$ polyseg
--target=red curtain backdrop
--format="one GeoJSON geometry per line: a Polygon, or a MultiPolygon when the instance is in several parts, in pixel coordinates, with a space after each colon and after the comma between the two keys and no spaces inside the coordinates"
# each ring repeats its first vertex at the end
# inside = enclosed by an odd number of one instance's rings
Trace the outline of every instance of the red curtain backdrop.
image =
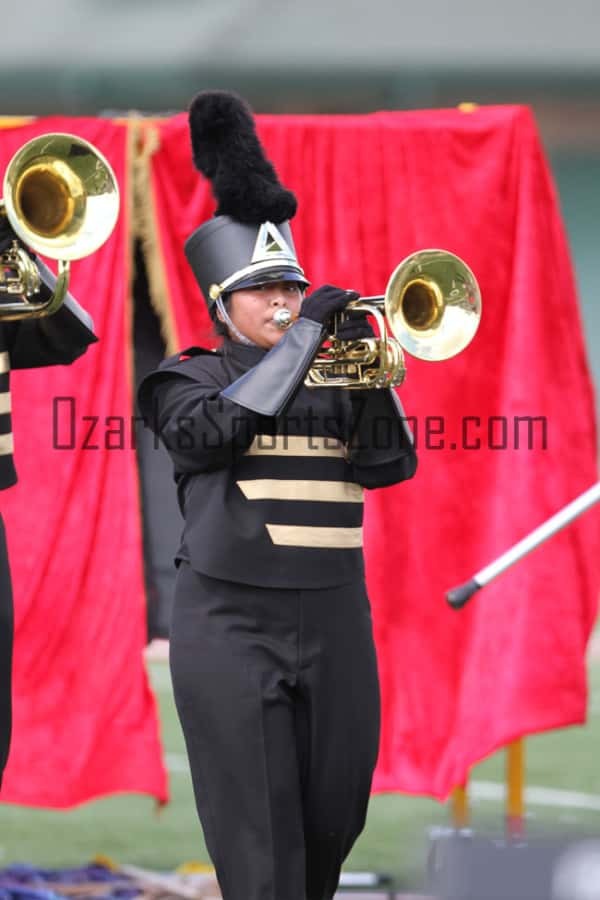
{"type": "MultiPolygon", "coordinates": [[[[471,765],[518,736],[584,721],[586,709],[585,648],[595,614],[600,550],[598,509],[589,513],[486,588],[459,614],[446,606],[444,591],[472,575],[597,480],[593,399],[571,267],[556,194],[531,113],[522,107],[488,107],[469,113],[454,110],[379,113],[366,116],[263,116],[258,119],[260,136],[284,183],[298,194],[299,210],[293,226],[297,252],[314,287],[326,281],[369,294],[382,293],[392,270],[405,255],[426,247],[443,247],[466,260],[480,281],[484,302],[483,320],[475,340],[464,353],[445,363],[427,363],[409,358],[407,383],[399,390],[408,414],[414,417],[420,467],[413,482],[369,494],[366,506],[366,559],[382,682],[383,736],[374,790],[411,792],[443,798],[465,778],[471,765]],[[530,444],[522,417],[538,417],[530,444]]],[[[183,241],[215,209],[208,184],[192,169],[186,117],[181,114],[158,127],[159,145],[151,160],[150,203],[157,221],[147,245],[157,301],[172,349],[214,343],[203,301],[183,255],[183,241]]]]}
{"type": "Polygon", "coordinates": [[[101,795],[124,791],[148,793],[166,800],[166,778],[161,756],[155,704],[144,669],[142,654],[146,639],[140,520],[136,464],[131,435],[132,397],[132,347],[130,329],[130,226],[127,127],[104,120],[47,118],[22,127],[0,131],[0,171],[4,171],[12,154],[29,139],[44,132],[66,131],[92,142],[110,161],[119,182],[122,203],[119,221],[109,241],[96,253],[72,265],[71,292],[92,315],[100,341],[71,366],[14,372],[11,381],[18,485],[0,494],[1,509],[7,525],[16,607],[16,632],[14,670],[14,739],[0,799],[6,802],[52,807],[68,807],[101,795]]]}

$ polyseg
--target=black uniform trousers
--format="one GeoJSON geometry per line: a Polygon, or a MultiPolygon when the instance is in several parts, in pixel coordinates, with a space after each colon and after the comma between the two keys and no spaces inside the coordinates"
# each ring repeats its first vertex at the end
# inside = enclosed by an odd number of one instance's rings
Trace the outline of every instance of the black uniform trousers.
{"type": "Polygon", "coordinates": [[[170,644],[170,655],[175,699],[186,742],[198,812],[224,900],[329,900],[337,889],[341,865],[364,826],[379,738],[379,689],[370,610],[364,583],[309,590],[262,588],[217,580],[198,574],[184,561],[178,570],[170,644]]]}
{"type": "Polygon", "coordinates": [[[2,780],[2,776],[8,757],[11,733],[11,683],[13,628],[13,606],[11,582],[4,524],[0,514],[0,785],[2,780]]]}

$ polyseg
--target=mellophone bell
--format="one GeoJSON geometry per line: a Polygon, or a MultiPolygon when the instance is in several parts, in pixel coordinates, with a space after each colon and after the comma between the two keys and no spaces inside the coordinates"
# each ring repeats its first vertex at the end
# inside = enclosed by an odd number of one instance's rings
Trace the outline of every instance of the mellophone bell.
{"type": "MultiPolygon", "coordinates": [[[[118,218],[119,192],[115,175],[109,164],[93,145],[74,135],[54,133],[42,135],[23,145],[11,159],[4,175],[3,198],[0,202],[0,418],[0,491],[12,487],[18,479],[14,462],[10,384],[10,370],[72,364],[97,340],[91,317],[68,290],[70,262],[94,252],[107,240],[118,218]],[[36,254],[59,260],[57,277],[36,254]]],[[[11,678],[12,668],[13,616],[12,588],[4,525],[0,514],[0,783],[7,760],[11,737],[12,709],[11,678]]],[[[38,440],[39,436],[25,433],[19,440],[38,440]]]]}
{"type": "Polygon", "coordinates": [[[119,210],[119,189],[114,173],[109,163],[93,145],[79,137],[64,133],[49,133],[37,137],[23,145],[12,158],[5,172],[0,215],[5,215],[18,238],[33,251],[58,261],[58,275],[52,294],[43,300],[39,298],[42,281],[39,268],[24,248],[16,241],[0,255],[0,320],[5,321],[51,315],[64,301],[68,289],[70,262],[93,253],[108,239],[117,221],[119,210]]]}

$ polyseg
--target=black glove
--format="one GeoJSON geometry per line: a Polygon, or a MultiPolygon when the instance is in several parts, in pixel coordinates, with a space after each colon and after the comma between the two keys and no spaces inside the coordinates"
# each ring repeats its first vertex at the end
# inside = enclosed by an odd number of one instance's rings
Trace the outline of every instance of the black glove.
{"type": "Polygon", "coordinates": [[[335,314],[344,310],[348,303],[359,298],[359,293],[352,291],[348,291],[329,285],[324,285],[305,298],[301,306],[299,317],[310,319],[326,327],[329,325],[335,314]]]}
{"type": "Polygon", "coordinates": [[[356,341],[375,337],[375,333],[364,312],[355,312],[347,311],[349,317],[338,326],[335,335],[339,340],[346,341],[356,341]]]}

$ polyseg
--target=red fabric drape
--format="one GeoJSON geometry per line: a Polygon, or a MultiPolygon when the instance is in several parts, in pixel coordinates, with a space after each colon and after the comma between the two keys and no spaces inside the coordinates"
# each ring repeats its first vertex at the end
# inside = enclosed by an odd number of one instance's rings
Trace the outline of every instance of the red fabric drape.
{"type": "MultiPolygon", "coordinates": [[[[283,183],[296,192],[300,203],[293,231],[300,260],[315,286],[327,281],[370,294],[383,292],[390,272],[405,255],[426,247],[443,247],[466,259],[481,283],[484,317],[477,337],[466,351],[448,362],[433,364],[410,359],[407,383],[400,391],[407,413],[414,417],[420,464],[415,481],[368,495],[365,526],[368,585],[373,605],[382,687],[383,735],[374,788],[444,796],[463,779],[472,764],[517,736],[584,721],[586,700],[584,650],[594,617],[598,584],[599,514],[592,511],[489,586],[459,614],[446,607],[444,591],[468,578],[595,481],[597,476],[593,400],[571,268],[555,191],[530,111],[520,107],[489,107],[467,114],[456,110],[335,117],[258,117],[258,131],[283,183]],[[530,449],[523,423],[518,447],[514,435],[520,416],[540,417],[530,449]]],[[[171,348],[213,342],[205,307],[182,252],[183,240],[215,209],[208,185],[191,167],[186,117],[180,115],[159,127],[160,145],[152,160],[152,195],[158,221],[157,246],[170,289],[171,348]]]]}
{"type": "Polygon", "coordinates": [[[131,431],[132,402],[130,278],[127,127],[103,120],[47,118],[20,128],[0,131],[0,168],[3,172],[12,154],[29,139],[44,132],[66,131],[92,142],[110,161],[119,182],[122,203],[119,221],[109,241],[96,253],[72,265],[71,291],[92,316],[100,341],[71,366],[13,372],[11,380],[18,485],[0,495],[1,508],[7,524],[16,607],[16,631],[14,669],[14,738],[0,799],[7,802],[65,808],[97,796],[122,791],[145,792],[166,800],[166,779],[161,757],[155,705],[144,669],[142,653],[146,637],[137,471],[131,431]]]}

